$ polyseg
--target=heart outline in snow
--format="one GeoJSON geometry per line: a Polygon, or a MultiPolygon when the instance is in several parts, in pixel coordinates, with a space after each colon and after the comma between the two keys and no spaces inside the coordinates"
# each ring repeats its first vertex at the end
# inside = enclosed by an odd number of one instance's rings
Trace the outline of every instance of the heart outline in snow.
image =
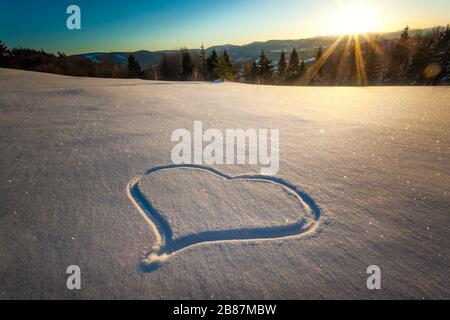
{"type": "Polygon", "coordinates": [[[159,268],[172,256],[194,246],[210,243],[244,241],[263,241],[284,239],[312,234],[318,227],[321,214],[320,209],[313,198],[296,186],[285,180],[277,177],[258,175],[251,175],[231,176],[213,168],[200,165],[170,165],[154,167],[146,171],[143,177],[134,177],[127,185],[127,194],[129,198],[151,227],[156,237],[155,243],[142,262],[143,271],[151,272],[159,268]],[[160,171],[178,169],[202,170],[209,172],[229,181],[240,180],[260,182],[262,181],[272,183],[284,187],[295,195],[307,212],[307,216],[300,219],[292,224],[269,227],[221,230],[215,231],[206,231],[193,234],[174,239],[171,227],[166,219],[152,205],[139,188],[139,184],[143,178],[160,171]]]}

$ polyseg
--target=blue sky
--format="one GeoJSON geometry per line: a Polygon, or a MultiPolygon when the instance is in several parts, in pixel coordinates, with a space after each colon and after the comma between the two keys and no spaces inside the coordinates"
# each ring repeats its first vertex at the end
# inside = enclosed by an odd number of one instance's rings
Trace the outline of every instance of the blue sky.
{"type": "Polygon", "coordinates": [[[149,0],[145,1],[89,0],[58,1],[42,0],[0,0],[0,39],[11,47],[16,46],[40,48],[53,52],[63,51],[69,54],[85,52],[104,51],[122,51],[174,49],[184,46],[192,48],[198,47],[203,43],[207,46],[222,44],[238,44],[275,39],[296,39],[318,35],[334,34],[335,28],[335,16],[339,14],[339,8],[351,6],[355,1],[373,2],[380,14],[380,31],[392,31],[401,29],[407,23],[414,28],[419,28],[450,23],[450,0],[377,0],[242,0],[212,1],[190,0],[149,0]],[[82,16],[82,31],[69,31],[66,27],[66,9],[71,3],[81,6],[82,16]]]}

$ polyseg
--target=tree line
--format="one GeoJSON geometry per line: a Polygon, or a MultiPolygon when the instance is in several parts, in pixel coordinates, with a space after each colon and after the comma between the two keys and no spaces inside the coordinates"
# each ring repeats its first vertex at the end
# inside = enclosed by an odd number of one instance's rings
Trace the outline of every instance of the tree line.
{"type": "Polygon", "coordinates": [[[306,75],[299,79],[298,84],[323,85],[424,85],[450,84],[450,26],[445,28],[437,27],[428,32],[411,35],[409,27],[405,27],[400,37],[395,39],[385,39],[377,35],[369,35],[364,38],[349,37],[342,39],[341,44],[332,49],[331,53],[323,52],[318,52],[315,63],[306,71],[306,75]]]}
{"type": "Polygon", "coordinates": [[[294,47],[289,53],[282,50],[278,61],[271,61],[263,50],[255,61],[233,62],[226,50],[219,52],[214,49],[208,54],[203,45],[198,54],[185,48],[164,54],[158,64],[143,68],[132,54],[128,57],[127,65],[102,61],[97,63],[83,58],[67,57],[64,53],[51,54],[41,50],[14,48],[10,49],[0,40],[0,67],[22,69],[67,75],[114,78],[135,78],[174,81],[211,81],[220,80],[241,82],[253,84],[282,85],[327,85],[331,86],[350,85],[425,85],[450,84],[450,25],[445,28],[437,27],[428,32],[411,35],[409,27],[405,28],[399,38],[387,39],[376,35],[339,37],[339,41],[326,48],[318,47],[314,59],[302,60],[294,47]]]}
{"type": "Polygon", "coordinates": [[[158,73],[156,75],[162,80],[177,80],[188,81],[192,80],[197,81],[212,81],[220,79],[228,81],[236,81],[239,72],[237,64],[233,64],[226,50],[220,53],[213,49],[211,53],[208,57],[205,49],[202,44],[198,57],[185,48],[177,52],[163,54],[160,62],[157,68],[158,73]]]}
{"type": "Polygon", "coordinates": [[[248,83],[290,85],[354,86],[359,85],[435,85],[439,84],[446,85],[450,84],[450,25],[445,28],[437,27],[428,32],[418,34],[411,36],[408,25],[403,31],[400,37],[396,39],[386,39],[374,34],[365,36],[346,36],[327,48],[319,47],[313,62],[307,63],[300,59],[295,48],[291,51],[289,59],[286,58],[286,53],[282,50],[278,61],[274,63],[268,59],[263,50],[257,61],[247,62],[244,66],[241,80],[248,83]]]}
{"type": "Polygon", "coordinates": [[[0,40],[0,67],[26,70],[74,76],[116,78],[123,78],[128,76],[128,72],[127,67],[107,62],[95,63],[85,59],[79,59],[67,56],[59,51],[56,55],[48,53],[42,50],[38,50],[25,48],[9,48],[0,40]]]}

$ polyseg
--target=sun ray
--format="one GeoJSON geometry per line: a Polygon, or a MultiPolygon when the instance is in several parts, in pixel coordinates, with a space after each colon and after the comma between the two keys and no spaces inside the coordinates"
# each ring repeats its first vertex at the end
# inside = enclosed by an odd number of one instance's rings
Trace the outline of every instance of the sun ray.
{"type": "Polygon", "coordinates": [[[299,79],[298,83],[301,85],[308,85],[313,78],[317,75],[321,68],[331,55],[336,49],[344,37],[345,36],[341,35],[325,50],[319,60],[316,61],[312,66],[308,68],[304,75],[299,79]]]}
{"type": "Polygon", "coordinates": [[[339,64],[338,71],[336,76],[338,77],[337,81],[343,80],[345,72],[348,67],[348,64],[346,58],[348,56],[350,49],[352,39],[353,38],[349,35],[348,34],[346,43],[342,51],[339,61],[340,62],[339,64]]]}
{"type": "Polygon", "coordinates": [[[368,84],[367,75],[362,54],[360,41],[359,39],[359,35],[354,35],[355,49],[355,58],[356,62],[357,74],[358,85],[362,85],[365,86],[368,84]]]}
{"type": "Polygon", "coordinates": [[[360,35],[365,39],[367,43],[370,47],[380,59],[384,59],[386,58],[386,54],[385,52],[379,43],[378,39],[378,35],[374,35],[368,36],[368,35],[364,33],[360,35]]]}

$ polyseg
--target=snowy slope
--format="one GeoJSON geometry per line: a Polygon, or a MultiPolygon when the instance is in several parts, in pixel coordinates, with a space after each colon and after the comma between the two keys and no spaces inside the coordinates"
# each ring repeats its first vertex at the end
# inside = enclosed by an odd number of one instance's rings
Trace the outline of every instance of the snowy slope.
{"type": "MultiPolygon", "coordinates": [[[[450,87],[330,88],[305,88],[256,86],[236,84],[170,83],[135,80],[85,79],[0,69],[0,298],[67,298],[126,298],[147,299],[192,298],[277,298],[395,298],[450,298],[450,202],[449,195],[450,175],[450,87]],[[193,130],[194,120],[202,120],[204,128],[279,128],[281,149],[279,177],[298,186],[314,199],[321,211],[319,228],[313,235],[271,241],[218,243],[196,246],[187,249],[153,272],[141,270],[140,261],[156,239],[149,225],[127,196],[127,183],[154,166],[171,164],[171,132],[179,127],[193,130]],[[82,272],[82,291],[68,291],[65,286],[67,265],[80,265],[82,272]],[[382,291],[369,291],[366,287],[366,268],[374,263],[382,269],[382,291]]],[[[288,210],[278,215],[276,210],[267,210],[259,218],[251,208],[261,209],[263,201],[252,205],[239,198],[237,189],[224,187],[213,179],[207,180],[208,194],[216,199],[206,206],[209,212],[199,224],[194,223],[203,216],[194,208],[201,207],[201,186],[172,202],[165,190],[168,179],[158,179],[161,189],[146,185],[146,191],[157,195],[162,207],[186,203],[198,216],[187,220],[180,232],[196,232],[195,228],[224,228],[214,204],[236,199],[240,210],[227,211],[226,215],[238,214],[242,220],[232,220],[231,227],[242,224],[271,225],[292,217],[288,210]]],[[[220,165],[215,168],[230,175],[259,174],[259,166],[220,165]]],[[[252,200],[266,194],[277,197],[273,191],[254,186],[252,200]]],[[[276,208],[290,205],[280,194],[276,208]]],[[[182,176],[183,184],[199,178],[182,176]]],[[[170,211],[174,219],[181,219],[175,211],[170,211]]]]}

